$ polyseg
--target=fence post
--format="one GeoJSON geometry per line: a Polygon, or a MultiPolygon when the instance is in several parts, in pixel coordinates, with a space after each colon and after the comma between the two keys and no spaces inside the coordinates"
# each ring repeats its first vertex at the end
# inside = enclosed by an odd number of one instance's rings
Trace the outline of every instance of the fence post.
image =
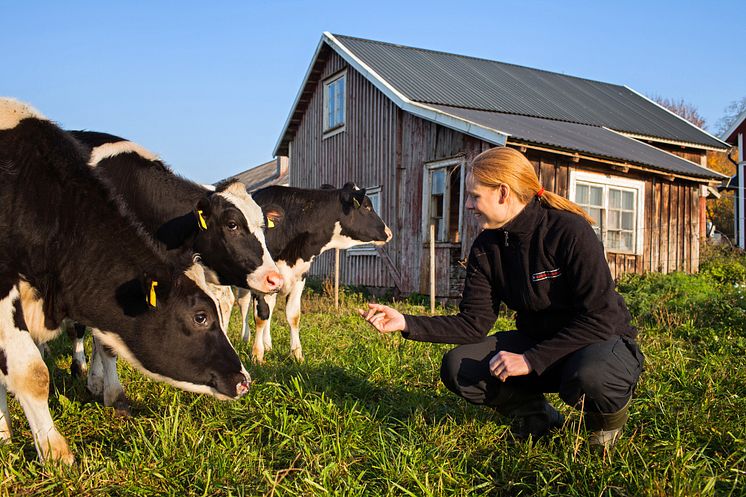
{"type": "Polygon", "coordinates": [[[435,300],[436,286],[435,279],[436,275],[435,260],[435,226],[432,222],[430,225],[430,309],[431,315],[435,313],[435,300]]]}
{"type": "Polygon", "coordinates": [[[335,251],[335,278],[334,282],[335,304],[335,308],[338,309],[339,307],[339,278],[340,270],[339,272],[340,260],[340,249],[336,248],[335,251]]]}

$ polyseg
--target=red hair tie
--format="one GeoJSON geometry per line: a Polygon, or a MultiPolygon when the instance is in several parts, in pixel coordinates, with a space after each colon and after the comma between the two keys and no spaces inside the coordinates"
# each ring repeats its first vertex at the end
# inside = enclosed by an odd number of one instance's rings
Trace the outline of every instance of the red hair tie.
{"type": "Polygon", "coordinates": [[[539,199],[545,191],[546,190],[542,187],[541,187],[536,194],[536,195],[539,199]]]}

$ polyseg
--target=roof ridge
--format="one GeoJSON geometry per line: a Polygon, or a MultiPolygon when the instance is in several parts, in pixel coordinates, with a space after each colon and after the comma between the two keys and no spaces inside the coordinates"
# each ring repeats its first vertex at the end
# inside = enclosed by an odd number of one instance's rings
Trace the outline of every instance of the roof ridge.
{"type": "Polygon", "coordinates": [[[468,59],[493,63],[538,72],[559,76],[571,79],[586,81],[623,89],[628,89],[625,85],[621,84],[607,82],[578,76],[570,75],[554,71],[526,66],[487,58],[461,54],[406,45],[346,35],[332,33],[335,38],[349,39],[412,50],[416,50],[424,52],[452,56],[468,59]]]}

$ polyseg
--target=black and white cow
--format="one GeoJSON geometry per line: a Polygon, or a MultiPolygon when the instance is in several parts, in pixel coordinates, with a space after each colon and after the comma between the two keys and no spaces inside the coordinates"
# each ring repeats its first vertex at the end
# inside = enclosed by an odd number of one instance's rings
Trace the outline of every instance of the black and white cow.
{"type": "MultiPolygon", "coordinates": [[[[340,189],[326,188],[317,190],[278,186],[271,186],[257,191],[251,194],[260,206],[279,206],[283,216],[266,234],[267,245],[284,279],[284,284],[279,293],[286,298],[286,314],[291,334],[291,354],[299,361],[304,361],[299,333],[301,295],[305,284],[305,277],[315,257],[329,249],[344,249],[367,243],[383,245],[393,237],[391,231],[375,211],[364,189],[359,189],[352,183],[347,183],[340,189]]],[[[263,364],[265,351],[271,349],[270,321],[276,300],[276,294],[266,295],[253,295],[256,330],[252,351],[253,361],[263,364]]],[[[242,338],[248,342],[249,336],[246,320],[252,296],[249,292],[238,290],[238,300],[242,317],[242,338]]]]}
{"type": "Polygon", "coordinates": [[[207,285],[204,267],[190,261],[178,262],[161,250],[137,223],[122,203],[112,196],[87,165],[87,157],[78,142],[27,105],[11,99],[0,99],[0,228],[0,330],[0,437],[10,437],[9,417],[5,400],[7,389],[15,395],[27,416],[40,459],[73,460],[66,442],[55,427],[48,408],[49,374],[34,341],[43,342],[53,337],[65,316],[100,330],[95,333],[100,343],[120,355],[149,377],[189,391],[211,394],[222,399],[236,399],[248,392],[250,378],[221,327],[215,299],[207,285]]]}
{"type": "MultiPolygon", "coordinates": [[[[147,231],[169,251],[182,251],[199,254],[202,264],[216,273],[220,284],[226,286],[212,288],[213,292],[223,296],[218,299],[227,329],[233,297],[229,285],[250,289],[263,293],[277,292],[282,284],[282,278],[266,247],[264,235],[265,218],[262,210],[247,192],[241,182],[228,182],[212,188],[195,183],[177,175],[154,154],[137,144],[114,135],[90,131],[70,131],[72,135],[89,150],[90,156],[88,163],[115,194],[121,198],[147,231]]],[[[92,392],[103,396],[105,405],[115,407],[121,411],[128,411],[128,402],[117,377],[106,373],[100,359],[113,362],[115,358],[99,355],[94,345],[91,371],[88,377],[88,386],[92,392]]],[[[76,350],[82,351],[80,333],[74,342],[76,350]]],[[[84,364],[84,355],[77,355],[77,362],[84,364]]]]}

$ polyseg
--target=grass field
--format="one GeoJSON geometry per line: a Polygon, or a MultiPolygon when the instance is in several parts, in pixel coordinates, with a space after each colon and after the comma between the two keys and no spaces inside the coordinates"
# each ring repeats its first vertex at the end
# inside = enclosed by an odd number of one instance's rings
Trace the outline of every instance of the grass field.
{"type": "MultiPolygon", "coordinates": [[[[287,328],[280,318],[274,322],[274,348],[263,368],[249,365],[250,346],[239,341],[235,326],[229,332],[256,382],[248,396],[237,402],[223,402],[154,383],[120,362],[121,378],[133,403],[133,416],[125,420],[91,399],[82,382],[69,376],[69,347],[64,337],[53,344],[57,357],[49,359],[56,394],[50,400],[53,416],[78,459],[73,467],[40,466],[22,409],[9,398],[14,434],[12,442],[0,448],[1,495],[365,495],[474,495],[651,496],[746,495],[746,303],[742,286],[712,272],[695,276],[677,275],[627,279],[620,285],[640,328],[640,343],[648,359],[624,436],[610,458],[589,452],[578,424],[578,414],[550,395],[568,419],[564,429],[547,440],[515,443],[504,420],[488,409],[471,406],[452,395],[439,383],[438,369],[445,346],[408,342],[397,336],[380,337],[354,313],[364,302],[363,296],[346,293],[338,313],[325,295],[311,292],[304,299],[302,334],[306,362],[298,365],[289,359],[287,328]]],[[[425,307],[401,302],[398,307],[408,313],[426,313],[425,307]]],[[[510,329],[512,320],[501,317],[497,329],[510,329]]]]}

